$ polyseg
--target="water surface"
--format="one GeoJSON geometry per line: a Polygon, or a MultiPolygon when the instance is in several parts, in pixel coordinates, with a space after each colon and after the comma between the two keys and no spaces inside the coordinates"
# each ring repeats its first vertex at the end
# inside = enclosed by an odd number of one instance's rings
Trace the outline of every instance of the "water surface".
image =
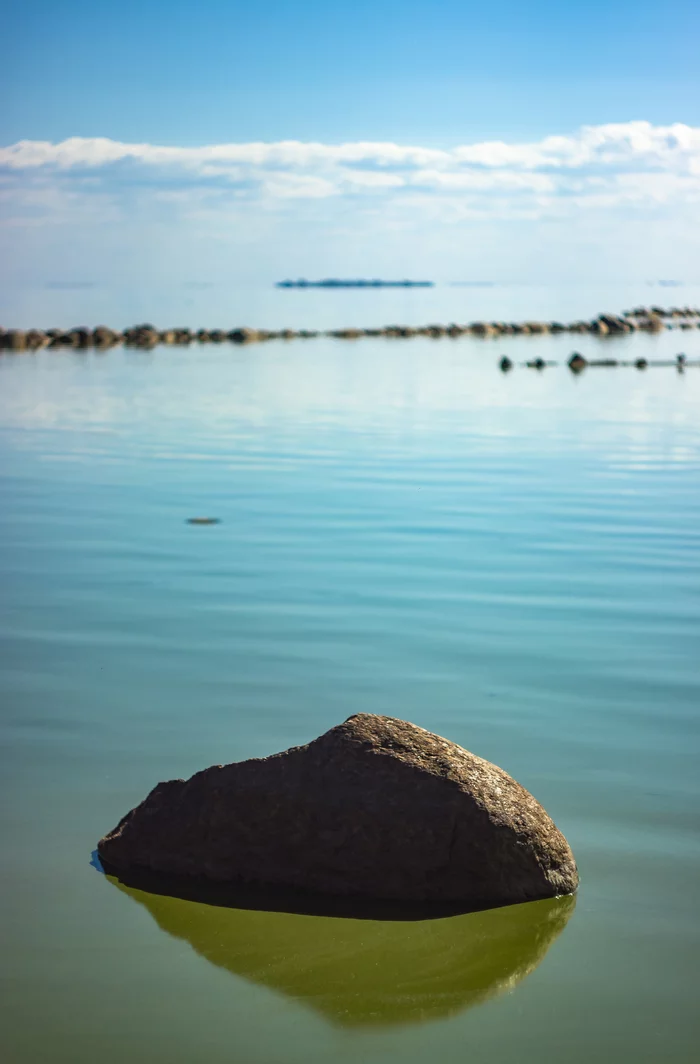
{"type": "MultiPolygon", "coordinates": [[[[700,370],[649,369],[497,371],[498,356],[568,358],[573,338],[430,341],[339,341],[140,351],[5,353],[0,357],[1,808],[3,920],[1,1043],[11,1064],[117,1062],[295,1064],[303,1062],[550,1061],[687,1064],[695,1058],[698,963],[698,637],[700,633],[700,370]],[[543,802],[572,843],[583,878],[576,904],[548,902],[438,921],[376,922],[219,908],[124,888],[89,865],[95,841],[159,780],[187,775],[211,763],[261,755],[309,740],[356,710],[396,714],[447,736],[506,768],[543,802]],[[221,518],[216,526],[187,525],[196,514],[221,518]]],[[[699,333],[616,341],[619,357],[698,356],[699,333]]],[[[585,355],[606,348],[593,337],[574,338],[585,355]]]]}

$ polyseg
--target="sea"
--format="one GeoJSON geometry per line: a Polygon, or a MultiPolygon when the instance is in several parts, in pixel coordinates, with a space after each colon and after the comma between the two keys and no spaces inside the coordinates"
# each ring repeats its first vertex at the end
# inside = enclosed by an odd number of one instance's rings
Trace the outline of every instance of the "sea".
{"type": "MultiPolygon", "coordinates": [[[[0,1055],[9,1064],[465,1064],[691,1064],[698,1059],[700,712],[700,366],[674,366],[677,354],[700,360],[700,331],[665,330],[655,335],[341,340],[328,337],[260,344],[0,353],[0,882],[3,904],[0,952],[0,1055]],[[94,852],[98,840],[159,781],[304,743],[358,711],[395,715],[445,736],[506,769],[541,801],[574,848],[582,880],[577,896],[438,919],[357,919],[209,905],[126,886],[103,872],[94,852]],[[574,349],[589,359],[647,360],[649,366],[590,367],[576,375],[565,365],[574,349]],[[208,526],[187,523],[195,515],[219,519],[208,526]]],[[[151,292],[70,286],[4,291],[0,307],[4,327],[108,326],[309,328],[589,317],[644,304],[700,306],[700,288],[639,284],[608,287],[444,284],[425,290],[277,290],[272,284],[229,289],[215,284],[151,292]]]]}

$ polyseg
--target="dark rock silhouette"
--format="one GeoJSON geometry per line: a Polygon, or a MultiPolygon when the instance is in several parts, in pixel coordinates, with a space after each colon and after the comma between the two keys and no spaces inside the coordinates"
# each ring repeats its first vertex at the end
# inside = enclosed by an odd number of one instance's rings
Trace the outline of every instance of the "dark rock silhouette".
{"type": "MultiPolygon", "coordinates": [[[[394,325],[367,328],[351,327],[329,330],[325,334],[341,339],[351,340],[366,337],[408,338],[422,336],[433,338],[471,336],[487,339],[500,336],[557,334],[566,332],[610,338],[624,336],[633,331],[657,332],[665,328],[700,329],[700,308],[685,307],[681,308],[639,307],[619,315],[603,314],[590,321],[576,321],[566,324],[558,322],[530,321],[517,323],[476,321],[469,324],[430,324],[423,326],[394,325]]],[[[149,350],[157,345],[187,345],[195,341],[199,343],[250,343],[282,338],[286,340],[309,338],[320,335],[318,330],[298,329],[267,330],[240,327],[227,330],[201,328],[197,332],[181,327],[157,330],[151,323],[133,325],[120,332],[103,325],[94,328],[80,327],[67,330],[56,329],[0,330],[0,349],[34,350],[47,344],[52,348],[69,347],[83,349],[94,347],[103,350],[122,342],[127,346],[149,350]]],[[[310,281],[301,287],[312,286],[310,281]]]]}
{"type": "Polygon", "coordinates": [[[142,868],[165,875],[200,877],[220,883],[246,881],[304,889],[326,894],[419,901],[455,901],[464,908],[479,909],[571,893],[578,887],[578,873],[569,845],[540,804],[502,769],[423,729],[394,718],[359,713],[312,742],[269,757],[205,769],[189,779],[161,783],[97,845],[101,861],[114,871],[142,868]]]}
{"type": "Polygon", "coordinates": [[[38,349],[44,346],[48,343],[48,336],[40,330],[32,329],[26,333],[26,345],[31,349],[38,349]]]}
{"type": "Polygon", "coordinates": [[[243,328],[233,329],[228,334],[228,339],[235,343],[249,343],[259,339],[259,334],[254,330],[242,327],[243,328]]]}
{"type": "Polygon", "coordinates": [[[342,328],[344,329],[331,330],[326,334],[334,338],[349,339],[358,339],[363,335],[362,330],[355,328],[342,328]]]}
{"type": "Polygon", "coordinates": [[[145,907],[163,931],[191,945],[195,952],[216,966],[309,1006],[335,1025],[358,1028],[429,1022],[459,1013],[511,989],[538,966],[574,911],[575,899],[569,896],[448,918],[407,921],[343,919],[303,915],[281,909],[268,911],[252,902],[240,908],[224,908],[210,902],[206,904],[128,887],[112,879],[118,888],[145,907]]]}
{"type": "Polygon", "coordinates": [[[3,346],[10,350],[23,350],[27,347],[26,337],[26,333],[21,330],[11,329],[3,334],[3,346]]]}

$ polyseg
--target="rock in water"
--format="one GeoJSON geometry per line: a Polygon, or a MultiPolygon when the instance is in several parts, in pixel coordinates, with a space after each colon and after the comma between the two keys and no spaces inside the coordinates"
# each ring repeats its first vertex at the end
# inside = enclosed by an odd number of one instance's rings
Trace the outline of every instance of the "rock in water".
{"type": "Polygon", "coordinates": [[[308,744],[266,758],[207,768],[188,779],[161,783],[98,844],[99,856],[109,871],[145,870],[169,876],[201,877],[221,883],[251,881],[337,895],[421,901],[454,901],[474,910],[571,893],[578,887],[578,873],[570,846],[540,804],[503,770],[439,736],[396,718],[360,713],[308,744]]]}

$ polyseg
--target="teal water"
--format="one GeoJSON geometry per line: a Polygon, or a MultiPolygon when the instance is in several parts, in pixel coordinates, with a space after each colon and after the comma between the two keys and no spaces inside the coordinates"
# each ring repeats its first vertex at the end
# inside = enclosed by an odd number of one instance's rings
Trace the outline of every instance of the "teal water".
{"type": "MultiPolygon", "coordinates": [[[[0,355],[0,536],[2,920],[0,1050],[11,1064],[118,1062],[265,1064],[489,1061],[494,1064],[553,1060],[685,1064],[697,1059],[698,918],[698,746],[700,595],[700,370],[630,369],[498,373],[498,356],[567,358],[572,337],[499,341],[270,344],[264,346],[0,355]],[[506,768],[541,800],[572,843],[583,879],[576,904],[550,902],[439,921],[383,923],[221,909],[123,888],[89,865],[96,840],[156,783],[219,762],[261,755],[306,741],[358,710],[398,715],[447,736],[506,768]],[[219,525],[192,527],[185,519],[202,514],[221,518],[219,525]]],[[[698,356],[699,333],[620,340],[618,357],[698,356]]],[[[606,347],[590,337],[575,338],[586,354],[606,347]]]]}

